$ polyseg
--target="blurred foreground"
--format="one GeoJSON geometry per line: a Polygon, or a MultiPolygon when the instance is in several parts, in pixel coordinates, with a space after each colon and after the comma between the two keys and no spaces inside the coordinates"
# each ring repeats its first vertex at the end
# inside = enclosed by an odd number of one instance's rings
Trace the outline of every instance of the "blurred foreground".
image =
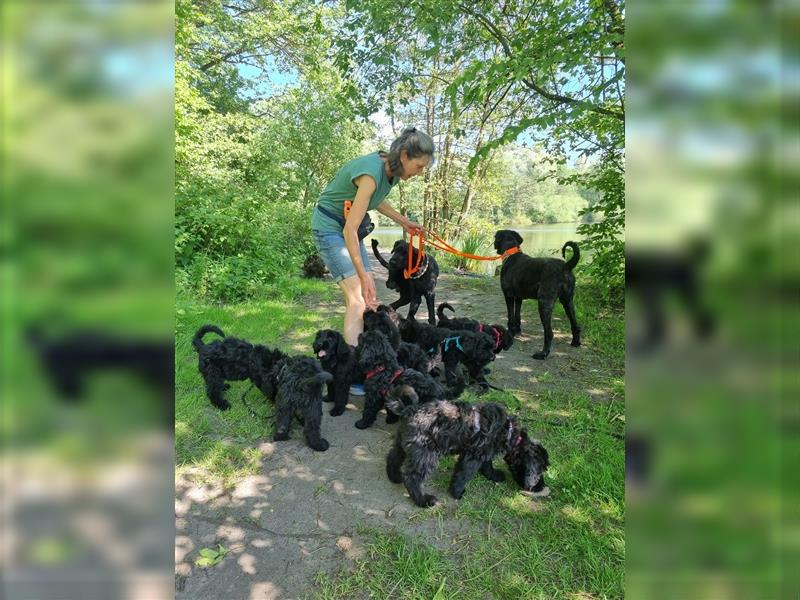
{"type": "Polygon", "coordinates": [[[174,489],[172,417],[174,398],[172,243],[173,229],[172,3],[29,3],[13,0],[2,4],[4,97],[4,195],[2,223],[3,316],[2,525],[2,597],[10,599],[172,598],[173,593],[174,489]]]}

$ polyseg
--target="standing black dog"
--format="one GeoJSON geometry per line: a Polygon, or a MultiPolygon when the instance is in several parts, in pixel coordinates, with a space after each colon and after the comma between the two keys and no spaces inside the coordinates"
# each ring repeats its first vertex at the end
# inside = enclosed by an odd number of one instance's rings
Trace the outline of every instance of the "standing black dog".
{"type": "MultiPolygon", "coordinates": [[[[408,243],[403,240],[397,240],[393,246],[391,258],[388,263],[380,254],[377,240],[373,239],[372,245],[373,252],[376,258],[388,271],[388,277],[386,283],[387,288],[400,292],[400,298],[389,305],[394,309],[410,304],[407,318],[413,319],[421,303],[421,298],[425,296],[428,312],[428,321],[433,325],[437,324],[434,309],[435,297],[435,289],[439,274],[439,268],[435,259],[429,254],[424,254],[418,271],[413,274],[407,280],[404,276],[404,269],[408,267],[408,243]]],[[[419,256],[417,248],[412,248],[412,265],[416,265],[419,256]]]]}
{"type": "Polygon", "coordinates": [[[355,349],[347,343],[341,333],[330,329],[317,331],[313,345],[313,349],[323,368],[334,376],[332,380],[327,383],[327,401],[335,403],[330,412],[331,416],[339,416],[344,412],[349,396],[349,389],[352,383],[357,383],[363,380],[357,365],[355,355],[355,349]]]}
{"type": "Polygon", "coordinates": [[[572,272],[580,257],[578,245],[571,241],[566,242],[562,248],[562,256],[566,258],[566,248],[570,247],[573,251],[571,258],[567,261],[555,258],[546,258],[530,257],[518,250],[524,239],[515,231],[511,230],[500,230],[495,233],[494,246],[497,253],[504,256],[501,273],[501,288],[505,298],[508,315],[508,330],[513,335],[521,333],[521,304],[524,299],[538,299],[538,309],[544,332],[544,344],[542,350],[533,354],[533,358],[543,360],[550,354],[553,336],[551,324],[552,311],[557,299],[561,302],[570,321],[572,337],[571,346],[576,347],[580,346],[580,335],[581,329],[577,323],[573,299],[575,287],[575,278],[572,272]]]}
{"type": "Polygon", "coordinates": [[[404,483],[412,500],[420,507],[430,507],[436,503],[436,497],[423,491],[423,482],[436,468],[442,456],[459,454],[450,487],[451,496],[459,500],[463,495],[466,485],[477,472],[494,482],[502,482],[505,474],[493,468],[492,459],[502,453],[516,483],[526,491],[539,492],[544,489],[544,474],[549,464],[548,451],[536,440],[530,439],[525,429],[520,427],[516,419],[508,414],[503,406],[495,403],[471,404],[440,401],[416,405],[414,390],[406,387],[387,396],[386,402],[389,409],[403,416],[394,444],[387,456],[386,468],[389,479],[395,483],[404,483]]]}
{"type": "Polygon", "coordinates": [[[274,392],[270,380],[270,372],[277,362],[288,356],[279,350],[260,345],[255,345],[234,337],[227,337],[221,329],[214,325],[203,325],[195,334],[192,344],[198,353],[198,369],[205,382],[208,397],[214,406],[222,410],[230,409],[230,404],[223,396],[224,391],[230,387],[225,381],[239,381],[248,379],[267,397],[272,401],[274,392]],[[224,338],[207,344],[203,343],[203,335],[213,332],[224,338]]]}
{"type": "Polygon", "coordinates": [[[326,451],[329,447],[328,441],[321,437],[322,403],[322,392],[324,384],[330,381],[333,376],[322,369],[319,363],[314,358],[298,356],[285,358],[276,364],[273,370],[276,383],[275,402],[276,408],[275,441],[289,440],[289,433],[292,417],[297,412],[304,427],[304,432],[308,446],[317,451],[326,451]]]}

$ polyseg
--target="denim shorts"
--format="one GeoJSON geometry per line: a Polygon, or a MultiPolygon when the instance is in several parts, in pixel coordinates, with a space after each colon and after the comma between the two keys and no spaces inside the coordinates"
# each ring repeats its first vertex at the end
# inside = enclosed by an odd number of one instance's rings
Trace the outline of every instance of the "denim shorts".
{"type": "MultiPolygon", "coordinates": [[[[330,272],[333,279],[337,283],[356,274],[356,270],[353,264],[342,233],[323,232],[312,230],[314,242],[320,256],[330,272]]],[[[372,271],[365,246],[363,240],[358,242],[363,266],[366,271],[372,271]]]]}

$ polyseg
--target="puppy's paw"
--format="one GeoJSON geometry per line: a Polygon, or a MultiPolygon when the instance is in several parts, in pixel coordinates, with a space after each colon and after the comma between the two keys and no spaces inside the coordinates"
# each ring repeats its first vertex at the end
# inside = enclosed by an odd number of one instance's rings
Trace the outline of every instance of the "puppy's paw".
{"type": "Polygon", "coordinates": [[[502,471],[494,470],[486,477],[490,480],[496,483],[500,483],[506,481],[506,476],[502,471]]]}
{"type": "Polygon", "coordinates": [[[333,407],[335,408],[331,409],[329,414],[332,416],[339,416],[345,412],[345,408],[333,407]]]}
{"type": "Polygon", "coordinates": [[[548,355],[549,354],[544,352],[540,351],[533,354],[532,357],[537,360],[544,360],[548,355]]]}
{"type": "Polygon", "coordinates": [[[429,507],[433,507],[437,502],[437,498],[433,495],[429,494],[425,494],[422,498],[421,502],[417,503],[418,506],[425,508],[429,507]]]}
{"type": "Polygon", "coordinates": [[[325,395],[323,398],[323,402],[329,403],[334,401],[334,399],[329,395],[325,395]]]}
{"type": "Polygon", "coordinates": [[[355,427],[359,429],[365,429],[369,427],[372,423],[371,421],[363,420],[365,419],[360,419],[355,423],[355,427]]]}
{"type": "Polygon", "coordinates": [[[231,406],[229,402],[225,401],[221,402],[223,403],[218,404],[214,404],[215,407],[220,410],[225,411],[229,410],[231,406]]]}
{"type": "Polygon", "coordinates": [[[223,387],[224,390],[229,390],[230,388],[231,387],[229,383],[225,383],[223,387]]]}
{"type": "Polygon", "coordinates": [[[327,450],[330,445],[328,441],[324,439],[320,439],[318,443],[313,445],[309,444],[312,449],[319,452],[323,452],[327,450]]]}
{"type": "Polygon", "coordinates": [[[459,490],[451,486],[450,491],[451,496],[456,499],[460,499],[462,498],[464,493],[464,489],[459,490]]]}
{"type": "Polygon", "coordinates": [[[276,432],[274,436],[274,441],[284,441],[289,439],[289,435],[288,432],[276,432]]]}

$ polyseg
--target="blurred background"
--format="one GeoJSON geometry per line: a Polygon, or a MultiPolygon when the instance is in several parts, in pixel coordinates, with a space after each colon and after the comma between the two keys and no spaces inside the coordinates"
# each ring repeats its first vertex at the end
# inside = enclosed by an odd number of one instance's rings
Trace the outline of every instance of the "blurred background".
{"type": "Polygon", "coordinates": [[[12,0],[2,3],[3,142],[2,291],[2,500],[2,598],[172,598],[174,541],[172,408],[174,400],[173,165],[173,5],[166,2],[88,2],[34,3],[12,0]]]}
{"type": "Polygon", "coordinates": [[[797,29],[797,3],[674,2],[628,4],[626,13],[628,73],[626,271],[627,404],[626,485],[626,581],[630,598],[797,598],[800,594],[796,569],[799,544],[797,466],[798,434],[797,387],[798,214],[797,189],[797,54],[789,51],[789,32],[797,29]]]}
{"type": "MultiPolygon", "coordinates": [[[[797,3],[666,2],[626,6],[627,148],[627,584],[630,598],[798,598],[800,587],[796,568],[800,547],[798,466],[798,259],[798,130],[797,3]]],[[[162,2],[84,2],[36,3],[8,0],[2,4],[3,127],[2,278],[2,598],[167,598],[173,595],[173,528],[172,353],[174,297],[173,270],[173,4],[162,2]]]]}

